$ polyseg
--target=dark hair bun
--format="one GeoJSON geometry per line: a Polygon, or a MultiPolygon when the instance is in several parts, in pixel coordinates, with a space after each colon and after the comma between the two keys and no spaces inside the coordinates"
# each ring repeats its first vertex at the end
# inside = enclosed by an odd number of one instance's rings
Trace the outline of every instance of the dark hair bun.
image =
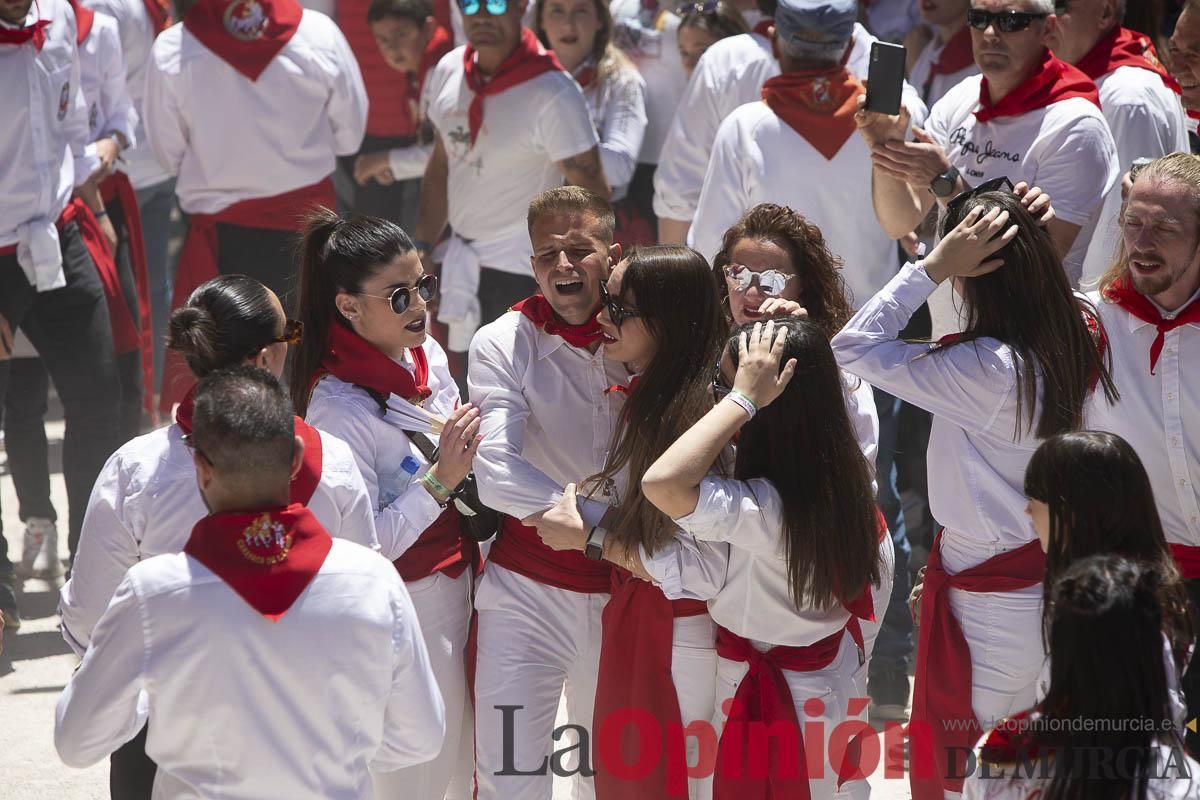
{"type": "Polygon", "coordinates": [[[202,376],[221,366],[218,362],[217,342],[218,330],[216,322],[207,309],[195,306],[185,306],[173,311],[169,321],[167,347],[181,354],[194,374],[198,376],[202,376]]]}

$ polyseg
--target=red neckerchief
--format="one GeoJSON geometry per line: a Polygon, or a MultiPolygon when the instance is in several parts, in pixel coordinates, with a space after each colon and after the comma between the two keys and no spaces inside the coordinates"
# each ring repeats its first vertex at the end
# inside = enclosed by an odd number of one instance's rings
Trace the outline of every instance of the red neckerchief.
{"type": "Polygon", "coordinates": [[[418,97],[424,89],[426,75],[440,60],[445,54],[454,48],[453,41],[445,28],[438,26],[424,49],[416,75],[416,92],[418,97]]]}
{"type": "Polygon", "coordinates": [[[1092,80],[1077,68],[1057,58],[1047,48],[1039,69],[996,104],[991,103],[986,76],[982,79],[979,99],[980,109],[974,113],[979,123],[985,123],[995,118],[1020,115],[1072,97],[1082,97],[1100,107],[1098,90],[1092,80]]]}
{"type": "Polygon", "coordinates": [[[771,38],[771,29],[774,24],[774,19],[771,17],[764,17],[753,27],[752,32],[760,35],[769,39],[771,38]]]}
{"type": "Polygon", "coordinates": [[[864,91],[861,83],[842,66],[834,70],[817,73],[799,72],[785,73],[767,80],[762,87],[762,97],[770,109],[798,134],[804,138],[828,160],[832,159],[856,130],[857,97],[864,91]]]}
{"type": "Polygon", "coordinates": [[[1151,346],[1149,354],[1150,373],[1154,374],[1157,363],[1164,346],[1165,334],[1181,326],[1191,324],[1200,324],[1200,298],[1194,299],[1178,311],[1174,319],[1168,320],[1163,318],[1160,311],[1151,301],[1136,290],[1127,276],[1123,276],[1106,287],[1103,292],[1105,298],[1117,304],[1138,319],[1156,326],[1157,334],[1151,346]]]}
{"type": "Polygon", "coordinates": [[[169,0],[143,0],[143,4],[156,35],[172,25],[174,21],[171,6],[169,0]]]}
{"type": "Polygon", "coordinates": [[[469,107],[468,120],[471,147],[475,143],[483,123],[485,97],[497,94],[534,78],[543,73],[553,71],[564,71],[554,53],[546,50],[533,32],[527,28],[522,28],[521,40],[513,51],[509,54],[490,78],[484,76],[477,65],[475,48],[468,44],[464,52],[464,74],[466,83],[474,95],[469,107]]]}
{"type": "Polygon", "coordinates": [[[77,45],[82,45],[90,33],[94,22],[95,12],[91,9],[85,6],[80,5],[79,0],[68,0],[75,14],[77,25],[77,35],[76,37],[77,45]]]}
{"type": "Polygon", "coordinates": [[[199,0],[186,14],[183,23],[185,28],[212,52],[250,80],[254,82],[297,31],[304,9],[296,0],[199,0]]]}
{"type": "Polygon", "coordinates": [[[1168,547],[1182,577],[1186,580],[1200,578],[1200,547],[1170,543],[1168,547]]]}
{"type": "Polygon", "coordinates": [[[542,294],[536,294],[512,306],[511,310],[518,311],[532,321],[545,333],[561,337],[570,345],[582,349],[586,349],[602,339],[602,331],[594,315],[585,323],[578,325],[569,325],[558,317],[549,303],[542,294]]]}
{"type": "Polygon", "coordinates": [[[930,75],[950,75],[974,65],[973,48],[969,25],[964,25],[947,42],[930,68],[930,75]]]}
{"type": "Polygon", "coordinates": [[[407,401],[415,403],[430,397],[432,392],[428,385],[429,375],[428,359],[422,347],[408,348],[414,367],[412,372],[387,356],[346,326],[336,322],[331,327],[330,340],[321,362],[321,369],[347,383],[365,387],[384,395],[393,394],[407,401]]]}
{"type": "MultiPolygon", "coordinates": [[[[0,45],[14,45],[18,46],[28,43],[32,43],[36,51],[40,52],[47,37],[45,29],[50,26],[51,20],[39,19],[32,24],[18,29],[13,29],[0,25],[0,45]]],[[[34,6],[40,18],[40,7],[35,0],[34,6]]]]}
{"type": "MultiPolygon", "coordinates": [[[[297,416],[294,420],[294,433],[302,438],[305,446],[300,469],[291,481],[290,500],[294,503],[306,505],[310,502],[320,482],[323,468],[323,449],[319,431],[297,416]]],[[[185,436],[193,431],[194,400],[195,386],[184,397],[176,410],[176,422],[185,436]]]]}
{"type": "Polygon", "coordinates": [[[619,384],[615,384],[608,387],[603,391],[605,395],[616,393],[620,393],[627,396],[631,394],[640,378],[640,375],[633,375],[627,385],[619,384]]]}
{"type": "Polygon", "coordinates": [[[1150,38],[1142,34],[1123,27],[1118,27],[1101,39],[1075,66],[1090,77],[1093,81],[1123,66],[1131,66],[1151,71],[1159,75],[1167,87],[1177,94],[1181,94],[1181,88],[1157,57],[1156,50],[1150,38]]]}
{"type": "Polygon", "coordinates": [[[581,89],[586,89],[594,83],[598,75],[598,73],[594,63],[590,58],[572,74],[581,89]]]}
{"type": "Polygon", "coordinates": [[[298,503],[287,507],[258,511],[223,512],[209,515],[195,525],[183,552],[207,567],[257,611],[272,622],[277,621],[287,612],[315,577],[332,547],[332,538],[308,509],[298,503]]]}

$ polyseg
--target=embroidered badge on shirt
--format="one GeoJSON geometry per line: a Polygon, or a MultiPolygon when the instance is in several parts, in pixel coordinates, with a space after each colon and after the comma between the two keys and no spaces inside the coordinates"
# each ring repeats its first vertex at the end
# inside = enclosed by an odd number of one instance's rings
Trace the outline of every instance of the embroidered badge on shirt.
{"type": "Polygon", "coordinates": [[[224,26],[229,34],[238,39],[245,41],[254,41],[261,38],[265,32],[269,22],[268,18],[261,4],[255,0],[236,0],[227,6],[223,18],[224,26]]]}
{"type": "Polygon", "coordinates": [[[59,104],[57,114],[57,120],[62,121],[65,117],[69,106],[70,96],[70,84],[69,81],[63,84],[60,94],[59,104]]]}
{"type": "Polygon", "coordinates": [[[292,545],[293,534],[285,529],[284,525],[277,521],[272,521],[269,513],[264,513],[243,531],[242,538],[237,544],[240,552],[246,559],[256,564],[267,566],[278,564],[286,559],[292,545]]]}

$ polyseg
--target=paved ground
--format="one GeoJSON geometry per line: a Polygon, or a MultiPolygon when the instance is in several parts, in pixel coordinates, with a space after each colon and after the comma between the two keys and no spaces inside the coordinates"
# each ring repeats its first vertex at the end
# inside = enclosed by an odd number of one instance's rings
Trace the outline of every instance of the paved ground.
{"type": "MultiPolygon", "coordinates": [[[[77,770],[62,766],[55,753],[52,740],[54,705],[77,662],[57,630],[56,608],[59,582],[27,581],[19,600],[24,623],[18,635],[6,635],[4,653],[0,657],[0,800],[89,800],[108,797],[106,762],[86,770],[77,770]]],[[[22,526],[18,519],[15,494],[0,450],[0,507],[3,513],[3,528],[9,540],[11,558],[16,561],[20,554],[22,526]]],[[[61,515],[66,513],[65,491],[57,462],[61,451],[62,422],[51,422],[48,427],[51,446],[53,500],[61,515]]],[[[872,796],[878,800],[905,800],[910,797],[906,782],[874,780],[872,796]]],[[[556,781],[554,800],[569,800],[569,787],[566,781],[556,781]]],[[[60,548],[63,558],[67,553],[64,522],[60,548]]],[[[426,798],[405,798],[401,800],[430,800],[426,798]]]]}

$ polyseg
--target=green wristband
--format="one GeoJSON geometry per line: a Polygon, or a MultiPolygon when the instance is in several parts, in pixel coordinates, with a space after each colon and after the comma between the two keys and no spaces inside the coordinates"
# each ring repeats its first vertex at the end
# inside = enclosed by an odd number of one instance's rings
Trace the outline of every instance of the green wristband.
{"type": "Polygon", "coordinates": [[[452,491],[440,482],[433,474],[432,470],[426,472],[422,479],[422,482],[440,496],[449,500],[452,491]]]}

